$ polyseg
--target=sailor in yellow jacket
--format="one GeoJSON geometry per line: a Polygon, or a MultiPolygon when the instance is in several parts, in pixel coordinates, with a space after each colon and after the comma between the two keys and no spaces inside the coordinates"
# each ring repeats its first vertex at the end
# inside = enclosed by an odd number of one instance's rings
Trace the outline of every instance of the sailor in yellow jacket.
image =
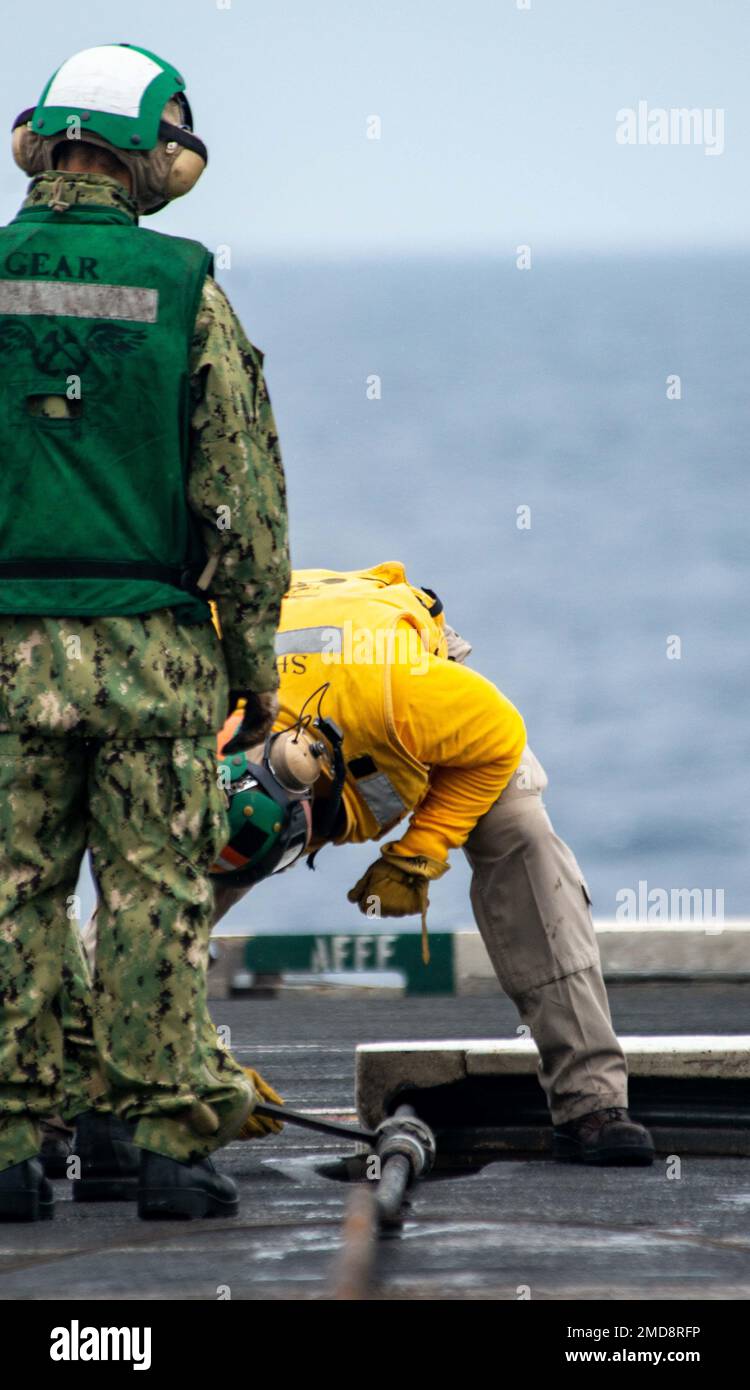
{"type": "MultiPolygon", "coordinates": [[[[293,729],[314,763],[311,834],[296,835],[296,848],[276,849],[275,868],[282,867],[304,847],[380,840],[408,817],[401,835],[389,841],[347,897],[371,917],[426,914],[428,885],[448,871],[450,851],[463,847],[472,869],[471,900],[475,918],[500,983],[530,1029],[540,1054],[540,1079],[550,1106],[557,1157],[599,1163],[650,1163],[654,1153],[649,1134],[627,1115],[627,1074],[624,1056],[612,1027],[585,881],[573,853],[555,834],[541,799],[547,776],[526,743],[524,722],[515,707],[491,682],[462,664],[471,648],[447,625],[437,596],[408,584],[402,564],[390,562],[369,570],[341,573],[322,569],[295,571],[283,606],[276,644],[281,706],[274,732],[293,729]]],[[[216,867],[216,921],[247,891],[248,880],[268,874],[264,833],[257,820],[243,822],[216,867]]],[[[224,731],[224,752],[237,753],[232,720],[224,731]]],[[[273,834],[288,822],[272,811],[273,834]]],[[[244,815],[253,817],[255,807],[244,804],[244,815]]]]}

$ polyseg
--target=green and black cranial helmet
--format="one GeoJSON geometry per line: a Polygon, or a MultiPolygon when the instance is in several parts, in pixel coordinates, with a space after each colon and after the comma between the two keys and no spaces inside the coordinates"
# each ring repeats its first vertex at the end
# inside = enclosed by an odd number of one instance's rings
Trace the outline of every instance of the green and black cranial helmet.
{"type": "Polygon", "coordinates": [[[212,867],[211,874],[216,878],[225,878],[234,885],[254,884],[267,877],[291,867],[307,850],[312,834],[311,792],[309,787],[291,793],[280,781],[271,767],[268,741],[261,761],[252,761],[248,752],[231,753],[220,760],[223,783],[229,799],[230,840],[212,867]]]}
{"type": "Polygon", "coordinates": [[[105,146],[131,173],[134,197],[142,213],[153,213],[192,188],[207,164],[206,146],[193,132],[192,112],[185,93],[185,82],[178,69],[148,50],[130,44],[109,44],[86,49],[67,59],[48,81],[36,107],[24,110],[13,125],[13,156],[24,172],[33,175],[55,168],[55,153],[64,142],[76,140],[105,146]]]}

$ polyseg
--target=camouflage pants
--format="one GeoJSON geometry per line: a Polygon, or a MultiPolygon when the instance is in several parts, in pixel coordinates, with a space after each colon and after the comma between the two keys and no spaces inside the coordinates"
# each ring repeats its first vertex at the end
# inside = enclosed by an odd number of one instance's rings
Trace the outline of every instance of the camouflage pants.
{"type": "Polygon", "coordinates": [[[117,1113],[137,1123],[136,1140],[142,1146],[182,1160],[203,1157],[238,1132],[253,1096],[242,1070],[219,1042],[206,1005],[207,952],[214,904],[207,870],[227,836],[223,797],[216,783],[214,738],[91,740],[3,734],[0,743],[0,1170],[39,1152],[38,1119],[60,1108],[67,1118],[107,1095],[117,1113]],[[88,846],[100,895],[98,949],[92,993],[73,922],[78,871],[88,846]]]}

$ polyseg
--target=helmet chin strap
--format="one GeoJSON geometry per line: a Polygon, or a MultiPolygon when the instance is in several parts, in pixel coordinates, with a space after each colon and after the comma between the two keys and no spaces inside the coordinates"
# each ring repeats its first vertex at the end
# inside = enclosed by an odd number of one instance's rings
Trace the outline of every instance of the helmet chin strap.
{"type": "MultiPolygon", "coordinates": [[[[346,765],[343,753],[343,732],[335,722],[319,713],[313,722],[313,727],[319,730],[329,742],[333,757],[333,777],[330,795],[325,802],[322,814],[315,828],[315,837],[325,841],[330,838],[334,830],[342,801],[343,789],[346,777],[346,765]]],[[[309,855],[306,862],[309,869],[315,870],[315,861],[319,849],[309,855]]]]}

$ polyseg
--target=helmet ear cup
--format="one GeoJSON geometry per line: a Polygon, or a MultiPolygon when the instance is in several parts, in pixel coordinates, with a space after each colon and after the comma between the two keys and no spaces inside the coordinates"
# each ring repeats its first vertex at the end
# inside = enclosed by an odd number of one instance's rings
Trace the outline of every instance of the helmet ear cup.
{"type": "Polygon", "coordinates": [[[46,166],[46,156],[45,141],[31,129],[28,123],[24,122],[13,129],[12,134],[12,154],[15,162],[26,174],[31,175],[38,173],[44,170],[46,166]]]}
{"type": "Polygon", "coordinates": [[[202,174],[206,166],[206,161],[197,151],[179,146],[174,142],[169,142],[175,145],[175,153],[164,186],[164,192],[167,199],[171,200],[183,196],[193,188],[202,174]]]}

